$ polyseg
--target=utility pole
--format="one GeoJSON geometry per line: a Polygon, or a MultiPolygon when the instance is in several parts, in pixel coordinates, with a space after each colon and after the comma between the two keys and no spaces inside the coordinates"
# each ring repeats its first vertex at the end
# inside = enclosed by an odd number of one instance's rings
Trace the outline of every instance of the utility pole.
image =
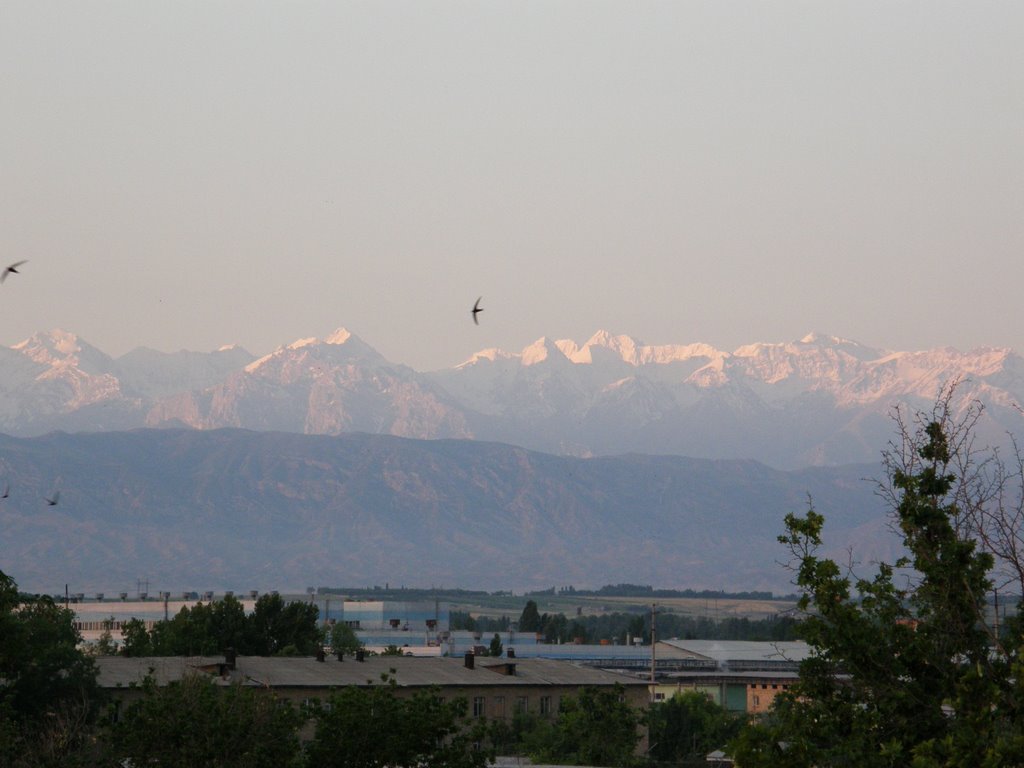
{"type": "Polygon", "coordinates": [[[651,644],[651,658],[650,681],[650,698],[652,704],[656,699],[655,689],[656,683],[656,675],[655,671],[656,667],[656,604],[652,602],[651,611],[651,630],[650,634],[651,644]]]}

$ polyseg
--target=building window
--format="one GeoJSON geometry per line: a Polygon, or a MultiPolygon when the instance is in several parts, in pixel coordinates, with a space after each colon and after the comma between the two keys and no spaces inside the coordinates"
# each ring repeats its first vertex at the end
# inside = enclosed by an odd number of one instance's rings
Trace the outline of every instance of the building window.
{"type": "Polygon", "coordinates": [[[499,718],[503,718],[505,714],[504,700],[504,696],[495,696],[493,700],[493,716],[499,718]]]}
{"type": "Polygon", "coordinates": [[[528,712],[528,697],[524,696],[519,696],[521,697],[517,697],[515,710],[517,714],[524,714],[528,712]]]}
{"type": "Polygon", "coordinates": [[[481,696],[473,697],[473,717],[482,717],[485,713],[485,699],[481,696]]]}
{"type": "Polygon", "coordinates": [[[753,705],[756,707],[760,705],[760,700],[759,695],[755,694],[753,697],[753,705]]]}
{"type": "Polygon", "coordinates": [[[552,711],[551,702],[551,696],[542,696],[539,701],[540,715],[550,715],[552,711]]]}

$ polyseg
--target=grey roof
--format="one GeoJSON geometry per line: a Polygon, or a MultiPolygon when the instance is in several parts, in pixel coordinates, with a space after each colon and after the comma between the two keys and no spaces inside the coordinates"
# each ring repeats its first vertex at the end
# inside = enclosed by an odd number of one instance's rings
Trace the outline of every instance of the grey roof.
{"type": "Polygon", "coordinates": [[[674,639],[661,642],[681,650],[688,651],[712,659],[724,666],[747,666],[758,663],[773,665],[785,664],[794,665],[811,655],[811,648],[807,643],[800,641],[735,641],[713,640],[682,640],[674,639]]]}
{"type": "MultiPolygon", "coordinates": [[[[514,686],[558,685],[565,686],[605,686],[620,683],[626,686],[647,686],[645,681],[611,672],[548,659],[504,659],[477,657],[473,669],[466,668],[462,658],[446,658],[381,656],[369,657],[361,663],[347,657],[342,663],[330,655],[322,663],[311,657],[239,657],[229,679],[261,687],[333,688],[354,685],[382,684],[382,675],[393,677],[398,687],[426,687],[436,685],[445,687],[514,686]],[[499,670],[507,664],[515,664],[515,675],[502,675],[499,670]]],[[[99,657],[97,661],[100,686],[105,687],[123,687],[142,680],[150,669],[160,684],[182,677],[190,671],[216,672],[218,664],[223,664],[223,657],[207,658],[141,658],[99,657]]]]}
{"type": "MultiPolygon", "coordinates": [[[[522,646],[514,645],[516,659],[533,658],[548,658],[572,661],[595,660],[623,660],[649,662],[651,655],[651,645],[638,646],[591,644],[554,644],[539,643],[522,646]]],[[[660,640],[656,647],[656,656],[658,660],[674,659],[678,660],[697,659],[705,660],[701,655],[688,649],[682,649],[676,646],[663,644],[660,640]]]]}
{"type": "Polygon", "coordinates": [[[102,656],[95,659],[97,665],[99,685],[104,688],[128,687],[134,684],[140,684],[148,674],[152,676],[158,685],[165,685],[169,682],[180,679],[186,674],[208,665],[214,665],[225,660],[222,656],[214,657],[136,657],[102,656]]]}

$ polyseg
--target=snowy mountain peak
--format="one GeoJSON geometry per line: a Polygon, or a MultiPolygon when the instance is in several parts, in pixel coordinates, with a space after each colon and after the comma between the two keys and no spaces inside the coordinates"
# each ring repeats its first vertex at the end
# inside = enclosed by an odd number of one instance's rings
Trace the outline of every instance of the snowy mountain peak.
{"type": "Polygon", "coordinates": [[[552,340],[543,337],[527,347],[517,356],[495,348],[482,350],[457,367],[461,368],[480,360],[508,359],[518,357],[522,365],[529,366],[553,357],[559,359],[563,357],[577,365],[595,365],[595,351],[602,359],[617,358],[629,365],[636,367],[647,365],[664,365],[697,359],[716,360],[731,357],[728,353],[703,343],[656,345],[648,345],[626,334],[613,334],[605,330],[598,330],[582,345],[571,339],[552,340]]]}
{"type": "Polygon", "coordinates": [[[53,358],[57,356],[66,357],[80,352],[81,348],[77,335],[60,329],[54,329],[48,332],[37,333],[13,346],[12,348],[23,352],[38,362],[52,362],[53,358]],[[45,355],[47,359],[40,359],[45,355]]]}
{"type": "Polygon", "coordinates": [[[815,331],[807,334],[799,340],[801,344],[815,344],[831,346],[849,344],[854,342],[834,336],[815,331]]]}
{"type": "Polygon", "coordinates": [[[537,364],[552,357],[564,357],[565,355],[555,342],[553,342],[546,337],[542,337],[521,351],[520,357],[522,365],[529,366],[537,364]]]}
{"type": "Polygon", "coordinates": [[[112,361],[106,354],[88,344],[75,334],[61,329],[54,329],[48,332],[37,333],[12,347],[36,363],[52,367],[77,367],[88,373],[106,373],[110,369],[112,361]]]}
{"type": "Polygon", "coordinates": [[[345,327],[340,327],[324,338],[324,343],[334,345],[339,345],[344,344],[354,337],[345,327]]]}
{"type": "Polygon", "coordinates": [[[475,353],[468,359],[456,366],[455,369],[459,370],[473,365],[482,361],[493,362],[500,360],[510,360],[514,358],[512,354],[494,347],[481,350],[475,353]]]}
{"type": "Polygon", "coordinates": [[[248,364],[244,369],[247,373],[253,373],[263,368],[273,361],[285,362],[298,356],[312,355],[319,359],[355,361],[378,365],[385,360],[379,353],[345,328],[338,328],[323,339],[312,337],[298,339],[248,364]]]}
{"type": "Polygon", "coordinates": [[[572,354],[566,353],[575,363],[593,363],[593,348],[603,348],[613,352],[629,365],[638,366],[650,364],[666,364],[698,358],[718,359],[729,356],[707,344],[699,343],[684,345],[648,345],[630,336],[623,334],[615,335],[600,329],[584,345],[572,354]]]}

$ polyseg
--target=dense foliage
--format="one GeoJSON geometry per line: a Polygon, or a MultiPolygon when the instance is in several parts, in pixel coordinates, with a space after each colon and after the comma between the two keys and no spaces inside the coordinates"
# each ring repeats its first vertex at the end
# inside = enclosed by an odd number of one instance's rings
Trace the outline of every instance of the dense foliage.
{"type": "Polygon", "coordinates": [[[557,587],[527,593],[528,596],[555,595],[600,596],[641,597],[664,598],[733,599],[750,600],[771,600],[775,598],[771,591],[750,591],[730,592],[722,590],[704,590],[657,588],[651,586],[627,583],[620,583],[615,585],[606,585],[595,590],[585,589],[577,589],[573,586],[557,587]]]}
{"type": "Polygon", "coordinates": [[[649,754],[652,760],[659,764],[679,766],[707,766],[706,754],[724,746],[737,736],[746,721],[742,715],[729,712],[708,698],[704,693],[693,691],[678,694],[650,708],[648,719],[650,749],[649,754]]]}
{"type": "Polygon", "coordinates": [[[978,529],[972,525],[979,487],[963,474],[972,468],[965,428],[951,419],[946,398],[914,431],[903,430],[898,456],[888,456],[894,517],[908,556],[894,565],[882,564],[871,578],[856,578],[849,567],[818,556],[825,519],[812,508],[803,516],[787,515],[784,542],[794,555],[795,581],[801,590],[800,607],[809,613],[802,632],[817,653],[802,664],[799,684],[779,699],[769,718],[741,735],[734,754],[743,767],[878,766],[1003,766],[1024,764],[1024,671],[1021,627],[1016,619],[1005,643],[987,622],[985,611],[994,560],[978,546],[978,529]]]}
{"type": "Polygon", "coordinates": [[[273,768],[302,765],[298,730],[306,718],[295,707],[265,692],[235,684],[217,687],[207,675],[196,674],[158,688],[150,678],[142,686],[139,699],[126,707],[100,736],[111,764],[147,765],[159,768],[191,768],[202,764],[224,768],[273,768]]]}
{"type": "MultiPolygon", "coordinates": [[[[648,643],[650,634],[650,612],[616,612],[600,615],[577,616],[570,620],[563,614],[538,613],[536,602],[529,600],[523,610],[518,625],[519,632],[539,632],[547,643],[565,643],[580,638],[586,642],[597,643],[603,640],[624,644],[628,638],[642,637],[648,643]]],[[[716,619],[711,616],[692,616],[660,611],[656,617],[657,637],[662,638],[773,641],[797,640],[798,619],[790,616],[777,616],[759,620],[736,617],[716,619]]],[[[470,616],[467,612],[452,611],[449,617],[452,630],[467,630],[485,633],[508,630],[510,622],[506,616],[501,620],[470,616]]]]}
{"type": "Polygon", "coordinates": [[[626,703],[621,685],[610,689],[582,688],[577,696],[562,696],[557,715],[548,717],[533,713],[517,713],[511,724],[496,723],[491,732],[500,753],[529,756],[534,762],[567,765],[608,766],[627,766],[639,763],[635,750],[641,738],[641,726],[645,717],[626,703]]]}
{"type": "Polygon", "coordinates": [[[136,619],[127,621],[123,629],[124,642],[122,650],[125,655],[138,656],[216,655],[232,647],[239,655],[312,655],[321,642],[317,608],[313,603],[296,602],[286,603],[278,594],[265,594],[256,601],[254,611],[247,615],[240,601],[229,595],[221,600],[184,607],[170,620],[157,622],[148,632],[143,622],[136,619]]]}
{"type": "Polygon", "coordinates": [[[0,570],[0,766],[18,766],[71,764],[71,756],[82,747],[95,713],[97,700],[96,671],[92,661],[77,648],[80,638],[73,624],[73,614],[47,597],[33,598],[19,594],[15,581],[0,570]]]}
{"type": "Polygon", "coordinates": [[[446,700],[436,691],[417,691],[408,699],[394,694],[392,680],[385,678],[383,684],[370,687],[346,687],[335,692],[322,704],[314,705],[313,712],[316,724],[315,734],[306,749],[308,764],[320,768],[369,768],[430,766],[434,768],[483,768],[494,754],[481,747],[486,735],[484,721],[471,722],[466,716],[467,706],[465,699],[446,700]]]}

